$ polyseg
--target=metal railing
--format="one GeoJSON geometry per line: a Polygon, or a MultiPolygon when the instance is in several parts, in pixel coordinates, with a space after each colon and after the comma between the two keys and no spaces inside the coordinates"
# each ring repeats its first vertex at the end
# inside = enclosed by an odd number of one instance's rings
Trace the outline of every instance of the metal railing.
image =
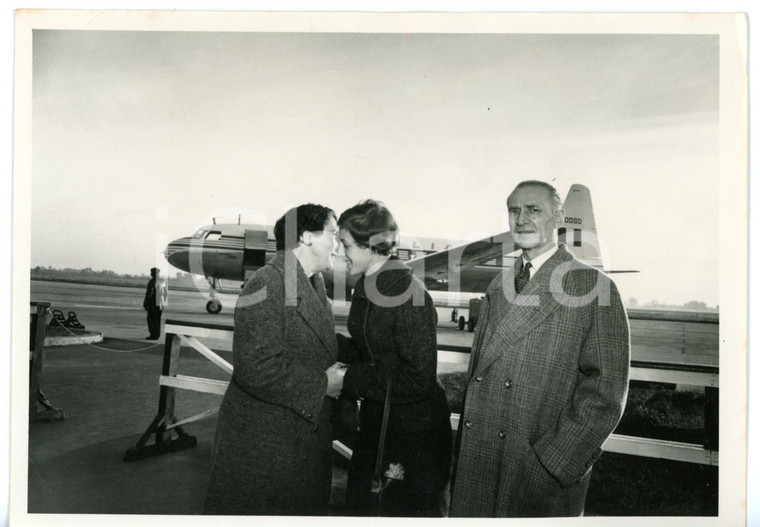
{"type": "MultiPolygon", "coordinates": [[[[233,326],[167,320],[165,327],[166,339],[162,372],[159,378],[160,391],[158,413],[135,447],[129,449],[124,456],[125,461],[132,461],[197,445],[196,439],[185,432],[181,426],[217,414],[218,406],[195,415],[178,421],[174,414],[176,390],[180,389],[221,395],[225,393],[229,381],[178,375],[180,348],[182,344],[193,348],[228,375],[232,374],[233,366],[198,339],[212,339],[232,343],[233,326]],[[147,444],[151,437],[155,438],[154,444],[147,444]]],[[[718,402],[719,370],[717,366],[698,364],[679,364],[638,360],[631,360],[630,380],[705,387],[705,440],[703,445],[640,437],[612,434],[603,445],[603,451],[718,466],[718,402]]],[[[469,360],[469,347],[439,345],[438,363],[467,364],[469,360]]],[[[678,313],[668,319],[659,312],[649,318],[634,318],[638,320],[658,320],[718,325],[718,317],[703,317],[696,321],[690,314],[678,313]]],[[[333,444],[334,449],[349,458],[352,451],[336,440],[333,444]]],[[[452,429],[458,429],[460,414],[451,414],[452,429]]]]}

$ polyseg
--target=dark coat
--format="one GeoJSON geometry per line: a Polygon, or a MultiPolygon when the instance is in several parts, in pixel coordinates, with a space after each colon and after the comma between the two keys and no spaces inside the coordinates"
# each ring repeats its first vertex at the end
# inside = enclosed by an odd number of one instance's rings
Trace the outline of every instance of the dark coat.
{"type": "Polygon", "coordinates": [[[148,282],[146,286],[146,291],[144,297],[143,307],[147,310],[154,309],[157,307],[156,296],[156,278],[152,277],[148,282]]]}
{"type": "Polygon", "coordinates": [[[313,287],[293,253],[280,252],[266,265],[254,273],[245,285],[236,307],[233,352],[234,373],[221,405],[212,456],[211,474],[204,510],[208,514],[288,514],[311,515],[326,513],[331,487],[331,401],[325,398],[327,383],[325,370],[338,359],[333,317],[321,275],[315,274],[313,287]],[[287,264],[295,266],[295,293],[286,288],[286,255],[294,259],[287,264]]]}
{"type": "Polygon", "coordinates": [[[543,265],[515,300],[513,270],[498,276],[488,288],[480,313],[481,322],[474,339],[466,387],[464,409],[460,424],[458,461],[452,491],[451,516],[470,517],[525,516],[568,516],[582,514],[592,465],[601,453],[601,446],[616,426],[622,414],[627,396],[630,344],[627,316],[614,283],[602,273],[579,262],[561,245],[556,253],[543,265]],[[596,285],[599,296],[588,302],[577,299],[593,290],[596,285]],[[538,305],[519,305],[516,300],[533,296],[538,305]]]}
{"type": "Polygon", "coordinates": [[[392,375],[391,409],[388,425],[388,432],[411,433],[450,425],[450,414],[444,390],[437,377],[437,313],[431,298],[423,284],[402,261],[392,257],[380,270],[368,278],[362,275],[355,286],[347,325],[351,338],[338,334],[339,360],[350,365],[344,375],[343,394],[362,399],[361,422],[363,429],[380,429],[388,377],[392,375]],[[372,293],[378,292],[390,301],[383,307],[382,298],[372,293]]]}
{"type": "MultiPolygon", "coordinates": [[[[344,378],[343,393],[361,399],[361,428],[350,467],[347,494],[348,506],[362,509],[366,505],[381,423],[388,378],[392,376],[391,404],[388,423],[385,467],[389,463],[401,462],[408,476],[402,484],[394,483],[399,499],[393,503],[389,494],[385,514],[401,514],[410,515],[433,514],[432,509],[447,483],[450,464],[451,438],[450,413],[445,393],[437,377],[436,310],[423,284],[402,261],[392,257],[377,273],[360,278],[355,287],[348,322],[350,338],[338,334],[339,361],[349,364],[344,378]]],[[[367,511],[351,510],[358,513],[367,511]]]]}

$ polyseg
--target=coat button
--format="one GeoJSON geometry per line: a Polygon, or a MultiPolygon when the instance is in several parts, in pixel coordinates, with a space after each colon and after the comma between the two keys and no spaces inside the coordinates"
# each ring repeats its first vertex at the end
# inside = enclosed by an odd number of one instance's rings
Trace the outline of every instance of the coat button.
{"type": "Polygon", "coordinates": [[[309,413],[305,415],[307,416],[306,417],[309,419],[310,419],[314,416],[310,413],[309,413]]]}
{"type": "Polygon", "coordinates": [[[471,421],[466,421],[464,424],[465,428],[467,429],[471,429],[472,427],[473,426],[471,421]]]}
{"type": "Polygon", "coordinates": [[[476,382],[481,382],[483,379],[482,375],[475,378],[476,382]]]}
{"type": "Polygon", "coordinates": [[[498,432],[499,438],[504,439],[506,437],[506,433],[503,431],[498,432]]]}
{"type": "Polygon", "coordinates": [[[507,389],[511,388],[513,384],[511,380],[506,380],[505,382],[505,386],[507,389]]]}

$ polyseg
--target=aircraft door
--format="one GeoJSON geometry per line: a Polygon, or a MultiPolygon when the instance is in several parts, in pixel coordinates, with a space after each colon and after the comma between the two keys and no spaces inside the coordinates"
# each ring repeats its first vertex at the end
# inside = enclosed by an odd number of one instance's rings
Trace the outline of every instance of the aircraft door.
{"type": "Polygon", "coordinates": [[[250,273],[266,264],[267,232],[264,230],[245,230],[243,267],[246,279],[250,273]]]}

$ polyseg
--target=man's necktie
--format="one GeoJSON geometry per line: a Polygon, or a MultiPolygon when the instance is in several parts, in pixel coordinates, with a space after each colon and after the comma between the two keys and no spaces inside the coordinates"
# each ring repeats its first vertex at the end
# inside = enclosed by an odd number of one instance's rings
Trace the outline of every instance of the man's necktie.
{"type": "Polygon", "coordinates": [[[531,263],[527,262],[522,268],[519,274],[515,278],[515,290],[517,294],[520,294],[523,289],[528,282],[530,278],[530,273],[531,263]]]}

